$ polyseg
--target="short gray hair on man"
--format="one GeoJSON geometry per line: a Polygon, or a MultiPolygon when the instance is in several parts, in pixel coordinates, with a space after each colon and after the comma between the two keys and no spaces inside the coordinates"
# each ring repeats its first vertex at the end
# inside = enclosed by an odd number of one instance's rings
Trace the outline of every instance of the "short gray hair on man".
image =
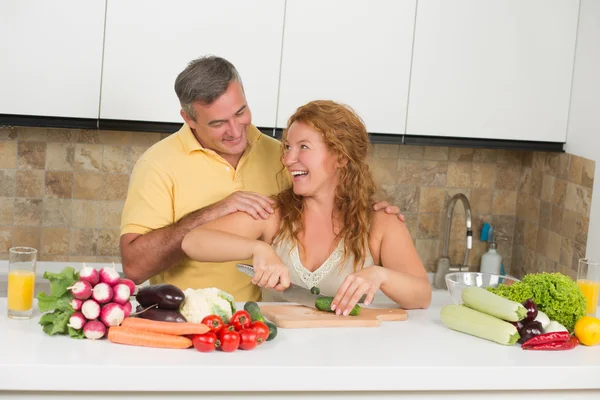
{"type": "Polygon", "coordinates": [[[211,55],[192,60],[185,69],[177,76],[174,87],[182,108],[185,113],[191,118],[195,120],[196,114],[193,108],[193,104],[198,102],[204,105],[210,105],[225,92],[232,82],[236,81],[242,84],[241,79],[238,72],[232,63],[221,57],[211,55]]]}

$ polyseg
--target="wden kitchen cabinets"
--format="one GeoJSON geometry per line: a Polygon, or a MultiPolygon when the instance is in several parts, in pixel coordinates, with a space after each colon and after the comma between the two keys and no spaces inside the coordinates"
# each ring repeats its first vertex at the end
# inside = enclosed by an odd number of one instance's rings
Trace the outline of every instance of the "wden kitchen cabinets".
{"type": "Polygon", "coordinates": [[[59,0],[49,3],[39,0],[6,0],[0,3],[0,113],[95,118],[114,120],[182,123],[173,86],[176,76],[193,59],[206,54],[220,55],[232,61],[240,71],[255,123],[259,127],[282,128],[297,107],[313,99],[330,99],[349,104],[362,116],[370,132],[403,136],[407,139],[434,136],[445,138],[500,139],[565,143],[580,0],[225,0],[178,0],[170,2],[155,0],[59,0]]]}
{"type": "Polygon", "coordinates": [[[565,142],[566,136],[578,16],[578,1],[566,0],[512,0],[492,1],[470,0],[419,0],[418,4],[406,134],[565,142]]]}
{"type": "Polygon", "coordinates": [[[97,118],[99,109],[105,5],[105,0],[56,0],[52,1],[38,0],[1,0],[0,5],[0,113],[5,114],[87,118],[97,118]]]}
{"type": "Polygon", "coordinates": [[[403,134],[405,129],[407,102],[416,0],[381,0],[377,1],[351,0],[341,2],[336,0],[287,0],[277,127],[285,127],[287,120],[299,106],[315,99],[330,99],[348,104],[362,116],[369,132],[403,134]]]}
{"type": "Polygon", "coordinates": [[[274,127],[276,119],[278,83],[285,1],[276,0],[245,0],[209,1],[187,0],[168,2],[160,0],[108,0],[106,23],[106,36],[100,118],[145,121],[170,122],[182,122],[179,112],[180,108],[174,89],[175,79],[191,60],[205,54],[214,54],[224,57],[234,64],[241,75],[255,124],[259,126],[274,127]]]}

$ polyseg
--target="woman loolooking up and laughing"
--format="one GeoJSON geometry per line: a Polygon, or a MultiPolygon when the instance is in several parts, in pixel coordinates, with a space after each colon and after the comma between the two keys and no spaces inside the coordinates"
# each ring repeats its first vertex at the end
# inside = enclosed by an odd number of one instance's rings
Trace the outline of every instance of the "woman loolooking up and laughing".
{"type": "Polygon", "coordinates": [[[318,287],[322,295],[333,296],[332,309],[338,314],[347,314],[364,294],[366,306],[381,292],[404,309],[427,308],[431,300],[431,288],[427,274],[417,253],[407,228],[396,216],[372,210],[375,183],[367,163],[369,140],[365,126],[359,117],[347,106],[330,101],[312,101],[301,107],[290,118],[282,138],[282,161],[292,178],[292,187],[275,196],[275,213],[265,220],[256,220],[244,212],[236,212],[191,230],[183,239],[182,248],[191,259],[206,262],[221,262],[251,258],[255,270],[254,283],[263,288],[263,301],[282,301],[278,292],[287,288],[290,282],[307,288],[318,287]]]}

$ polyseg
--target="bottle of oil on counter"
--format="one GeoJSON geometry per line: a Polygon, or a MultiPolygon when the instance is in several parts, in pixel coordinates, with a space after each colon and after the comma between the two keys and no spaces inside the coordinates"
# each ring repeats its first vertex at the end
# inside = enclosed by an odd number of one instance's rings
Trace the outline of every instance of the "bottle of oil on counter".
{"type": "Polygon", "coordinates": [[[495,233],[492,226],[491,228],[490,226],[488,236],[488,251],[482,255],[480,267],[480,272],[485,273],[496,274],[501,275],[502,257],[497,251],[497,245],[495,239],[495,233]]]}

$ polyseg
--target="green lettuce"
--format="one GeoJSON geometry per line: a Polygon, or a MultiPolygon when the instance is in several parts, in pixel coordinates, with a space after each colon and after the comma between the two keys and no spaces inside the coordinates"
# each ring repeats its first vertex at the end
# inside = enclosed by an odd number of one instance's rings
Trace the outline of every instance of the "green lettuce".
{"type": "Polygon", "coordinates": [[[521,282],[516,282],[508,286],[501,284],[496,288],[491,287],[487,288],[490,292],[494,293],[510,300],[522,303],[529,298],[531,298],[539,310],[544,312],[550,319],[558,322],[564,326],[572,333],[577,320],[585,315],[587,303],[579,286],[569,277],[560,273],[533,273],[525,275],[521,282]]]}

